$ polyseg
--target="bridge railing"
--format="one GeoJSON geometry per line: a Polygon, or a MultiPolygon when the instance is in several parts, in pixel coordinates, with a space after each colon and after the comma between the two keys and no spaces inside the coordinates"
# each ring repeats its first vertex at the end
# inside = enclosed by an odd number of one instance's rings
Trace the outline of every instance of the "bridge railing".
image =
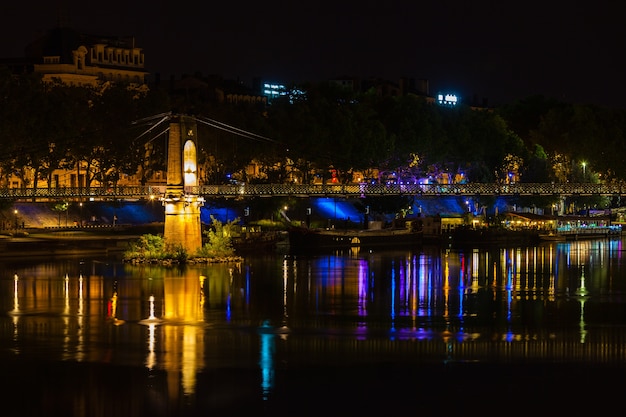
{"type": "MultiPolygon", "coordinates": [[[[558,195],[567,196],[575,195],[588,196],[596,195],[615,196],[626,195],[626,187],[614,184],[570,183],[525,183],[507,184],[485,183],[469,183],[465,184],[248,184],[204,185],[196,187],[186,187],[184,193],[209,197],[233,197],[314,196],[323,197],[344,196],[357,197],[395,195],[454,196],[501,195],[506,196],[558,195]]],[[[81,187],[45,188],[0,188],[0,199],[47,199],[51,200],[70,199],[106,199],[159,198],[165,195],[166,186],[119,186],[115,187],[95,187],[89,188],[81,187]]]]}
{"type": "Polygon", "coordinates": [[[215,185],[201,186],[188,190],[193,194],[209,196],[344,196],[420,195],[425,196],[460,195],[468,196],[483,195],[523,195],[527,196],[538,195],[599,195],[610,196],[626,194],[626,188],[611,184],[569,183],[562,184],[556,183],[527,183],[507,184],[485,183],[469,183],[465,184],[312,184],[259,184],[215,185]]]}
{"type": "Polygon", "coordinates": [[[144,197],[148,198],[152,196],[157,198],[165,192],[165,186],[119,186],[117,187],[89,187],[91,188],[80,187],[36,188],[0,188],[0,198],[5,199],[52,199],[56,200],[63,199],[99,199],[132,198],[144,197]]]}

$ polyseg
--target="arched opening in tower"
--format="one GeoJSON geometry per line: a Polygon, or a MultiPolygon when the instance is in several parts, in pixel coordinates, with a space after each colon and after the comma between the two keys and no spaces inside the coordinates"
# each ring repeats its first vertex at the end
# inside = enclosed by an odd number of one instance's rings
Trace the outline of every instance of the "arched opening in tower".
{"type": "Polygon", "coordinates": [[[193,187],[198,186],[197,163],[197,153],[195,143],[191,140],[187,140],[184,145],[183,152],[183,162],[184,184],[185,187],[193,187]]]}

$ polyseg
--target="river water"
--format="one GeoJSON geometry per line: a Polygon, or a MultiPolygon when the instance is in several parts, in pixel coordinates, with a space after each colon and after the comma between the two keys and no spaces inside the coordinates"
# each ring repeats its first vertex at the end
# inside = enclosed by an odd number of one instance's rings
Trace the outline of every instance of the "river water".
{"type": "Polygon", "coordinates": [[[456,248],[431,246],[395,251],[348,251],[292,255],[287,251],[244,255],[243,262],[175,267],[123,265],[117,255],[2,259],[0,281],[0,362],[4,379],[0,407],[1,416],[229,416],[438,415],[516,415],[607,414],[623,396],[626,358],[626,257],[622,238],[564,242],[552,242],[533,247],[456,248]]]}

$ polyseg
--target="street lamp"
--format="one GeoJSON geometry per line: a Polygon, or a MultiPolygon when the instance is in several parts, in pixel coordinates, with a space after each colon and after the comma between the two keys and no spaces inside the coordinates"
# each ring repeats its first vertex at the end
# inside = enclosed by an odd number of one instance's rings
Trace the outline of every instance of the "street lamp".
{"type": "Polygon", "coordinates": [[[18,211],[16,208],[14,211],[15,222],[14,227],[15,225],[15,233],[17,236],[18,226],[18,211]]]}
{"type": "Polygon", "coordinates": [[[583,182],[586,182],[586,162],[584,161],[582,162],[583,178],[583,182]]]}

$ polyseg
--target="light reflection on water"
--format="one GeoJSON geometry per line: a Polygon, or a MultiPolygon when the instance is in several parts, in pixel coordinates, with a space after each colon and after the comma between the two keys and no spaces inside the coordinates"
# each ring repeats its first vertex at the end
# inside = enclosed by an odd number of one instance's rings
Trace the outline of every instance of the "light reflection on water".
{"type": "MultiPolygon", "coordinates": [[[[4,361],[11,359],[117,365],[145,371],[150,378],[161,375],[163,388],[151,382],[151,394],[178,410],[200,395],[206,396],[207,383],[216,394],[202,404],[208,409],[218,409],[228,399],[245,404],[283,403],[287,371],[361,364],[366,366],[397,365],[527,362],[575,362],[623,364],[624,360],[626,278],[621,240],[593,240],[550,244],[524,248],[458,249],[427,247],[416,251],[326,253],[307,256],[275,254],[248,255],[243,262],[175,267],[124,265],[114,258],[70,258],[40,262],[6,263],[0,278],[0,309],[6,313],[0,328],[0,358],[4,361]],[[237,381],[205,381],[208,374],[247,372],[237,381]]],[[[140,387],[133,389],[126,401],[144,410],[152,407],[136,401],[140,387]]]]}

